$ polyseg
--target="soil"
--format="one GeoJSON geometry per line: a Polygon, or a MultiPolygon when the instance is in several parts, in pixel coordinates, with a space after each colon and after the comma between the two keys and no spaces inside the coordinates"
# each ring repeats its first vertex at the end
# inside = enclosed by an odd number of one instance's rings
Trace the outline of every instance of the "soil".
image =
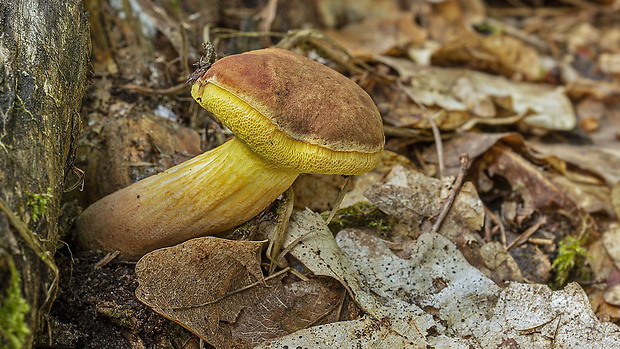
{"type": "Polygon", "coordinates": [[[43,338],[38,338],[35,348],[183,348],[193,335],[175,323],[164,318],[139,301],[134,293],[138,285],[134,269],[135,262],[115,260],[97,269],[96,265],[106,254],[90,252],[82,252],[72,257],[65,247],[57,258],[61,276],[59,293],[49,317],[48,328],[43,331],[43,338]]]}

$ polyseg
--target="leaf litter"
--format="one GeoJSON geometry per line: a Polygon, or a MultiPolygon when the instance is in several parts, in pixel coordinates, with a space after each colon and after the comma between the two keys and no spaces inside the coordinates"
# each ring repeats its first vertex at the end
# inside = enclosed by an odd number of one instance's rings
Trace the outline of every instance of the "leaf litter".
{"type": "MultiPolygon", "coordinates": [[[[331,347],[353,345],[361,347],[618,347],[618,329],[608,322],[620,320],[620,249],[617,245],[620,198],[618,147],[618,98],[620,94],[617,58],[620,53],[617,1],[573,2],[556,7],[552,2],[539,2],[543,7],[456,0],[418,2],[412,7],[392,0],[340,2],[317,0],[311,10],[300,3],[269,1],[267,6],[256,5],[249,27],[241,24],[236,5],[185,2],[177,9],[145,3],[149,14],[169,12],[158,26],[160,40],[173,45],[156,45],[157,63],[150,56],[119,38],[132,30],[120,20],[105,35],[119,54],[104,56],[93,54],[97,75],[91,106],[85,106],[87,136],[83,140],[98,160],[80,155],[77,165],[119,168],[112,177],[128,181],[162,170],[197,150],[199,128],[206,149],[222,142],[231,135],[210,117],[193,110],[182,98],[188,88],[168,88],[169,83],[186,79],[188,55],[193,57],[202,37],[183,34],[192,32],[211,37],[219,53],[225,54],[278,44],[343,71],[366,89],[377,103],[386,126],[387,150],[379,169],[355,178],[329,231],[316,212],[293,212],[283,247],[289,268],[271,275],[266,272],[263,242],[231,243],[208,237],[154,253],[138,264],[139,298],[160,313],[187,328],[215,347],[331,347]],[[134,115],[128,96],[119,97],[116,88],[140,101],[139,113],[157,115],[158,105],[173,111],[179,120],[143,122],[134,115]],[[467,175],[450,210],[443,212],[444,202],[454,191],[453,177],[459,173],[461,154],[469,156],[467,175]],[[137,129],[114,146],[114,128],[128,122],[137,129]],[[182,130],[153,135],[154,123],[182,130]],[[148,63],[150,74],[145,74],[124,56],[148,63]],[[96,154],[117,154],[112,148],[123,148],[131,161],[96,154]],[[448,213],[437,234],[429,233],[442,213],[448,213]],[[263,32],[237,31],[257,25],[263,32]],[[206,23],[225,23],[226,28],[214,28],[206,23]],[[129,89],[126,81],[146,87],[129,89]],[[179,64],[163,61],[177,55],[179,64]],[[365,209],[351,209],[362,200],[365,209]],[[162,98],[140,96],[144,91],[162,98]],[[122,79],[102,78],[119,73],[122,79]],[[434,123],[440,134],[429,132],[434,123]],[[164,62],[165,74],[156,71],[164,62]],[[352,223],[337,220],[346,216],[352,223]]],[[[295,209],[330,210],[342,181],[339,177],[307,177],[295,185],[295,209]]],[[[93,297],[97,312],[113,322],[139,324],[132,316],[115,317],[119,303],[93,297]]],[[[261,238],[268,236],[275,221],[284,221],[276,208],[247,224],[250,236],[260,224],[261,238]]],[[[104,178],[86,182],[86,196],[97,197],[120,185],[104,178]]],[[[150,341],[133,325],[122,329],[136,348],[150,341]]]]}
{"type": "Polygon", "coordinates": [[[287,334],[321,321],[327,321],[334,317],[335,304],[342,298],[344,289],[328,279],[317,278],[306,281],[282,282],[283,272],[278,273],[264,279],[260,265],[260,252],[265,243],[256,241],[234,241],[211,237],[192,239],[179,245],[154,251],[144,256],[135,267],[140,284],[136,291],[137,298],[151,307],[157,312],[185,327],[216,348],[248,348],[265,340],[287,334]]]}
{"type": "Polygon", "coordinates": [[[342,347],[360,348],[383,347],[495,347],[510,343],[523,347],[539,348],[552,347],[579,347],[597,342],[601,346],[617,344],[620,339],[620,331],[612,324],[599,322],[590,308],[586,295],[577,284],[572,284],[562,291],[552,291],[546,286],[511,283],[503,290],[468,263],[452,242],[439,234],[425,233],[416,241],[410,259],[403,259],[394,253],[387,242],[359,230],[343,230],[334,239],[320,217],[312,212],[307,211],[294,214],[294,221],[289,230],[291,239],[307,235],[291,252],[317,275],[328,275],[348,283],[351,293],[367,315],[362,319],[325,325],[300,331],[262,344],[257,348],[273,348],[325,346],[338,344],[342,347]]]}

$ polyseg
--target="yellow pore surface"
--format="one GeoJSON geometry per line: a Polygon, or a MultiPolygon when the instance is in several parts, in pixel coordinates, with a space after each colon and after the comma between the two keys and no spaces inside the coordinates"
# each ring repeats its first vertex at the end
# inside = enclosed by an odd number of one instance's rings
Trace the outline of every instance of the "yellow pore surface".
{"type": "Polygon", "coordinates": [[[215,115],[249,148],[266,161],[275,167],[284,168],[297,171],[301,173],[311,173],[357,175],[370,171],[376,166],[381,156],[381,150],[375,152],[345,151],[338,151],[319,145],[293,139],[280,129],[277,125],[240,98],[219,85],[214,81],[210,81],[206,84],[195,83],[192,87],[192,95],[201,106],[215,115]]]}

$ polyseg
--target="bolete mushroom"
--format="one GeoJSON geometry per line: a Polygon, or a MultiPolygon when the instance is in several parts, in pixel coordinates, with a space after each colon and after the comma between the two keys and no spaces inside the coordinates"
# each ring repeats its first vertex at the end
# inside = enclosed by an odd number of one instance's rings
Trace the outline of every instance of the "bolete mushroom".
{"type": "Polygon", "coordinates": [[[209,235],[230,229],[252,218],[285,191],[301,173],[357,175],[372,170],[380,159],[385,141],[380,114],[369,95],[351,80],[331,69],[303,56],[281,49],[264,49],[226,57],[214,63],[192,86],[192,95],[197,102],[220,119],[236,136],[221,146],[158,174],[144,179],[105,197],[88,207],[78,219],[77,228],[81,244],[91,248],[110,251],[119,250],[124,257],[138,257],[155,249],[173,245],[195,237],[209,235]]]}

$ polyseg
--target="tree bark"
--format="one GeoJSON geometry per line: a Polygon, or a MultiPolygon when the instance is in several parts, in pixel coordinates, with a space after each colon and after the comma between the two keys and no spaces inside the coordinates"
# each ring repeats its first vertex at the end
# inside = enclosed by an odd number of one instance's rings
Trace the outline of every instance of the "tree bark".
{"type": "Polygon", "coordinates": [[[55,297],[58,279],[58,272],[53,259],[57,241],[57,223],[65,177],[73,168],[73,158],[81,125],[79,111],[86,84],[89,67],[90,42],[88,22],[81,0],[0,0],[0,347],[31,347],[34,335],[44,322],[40,319],[46,315],[55,297]]]}

